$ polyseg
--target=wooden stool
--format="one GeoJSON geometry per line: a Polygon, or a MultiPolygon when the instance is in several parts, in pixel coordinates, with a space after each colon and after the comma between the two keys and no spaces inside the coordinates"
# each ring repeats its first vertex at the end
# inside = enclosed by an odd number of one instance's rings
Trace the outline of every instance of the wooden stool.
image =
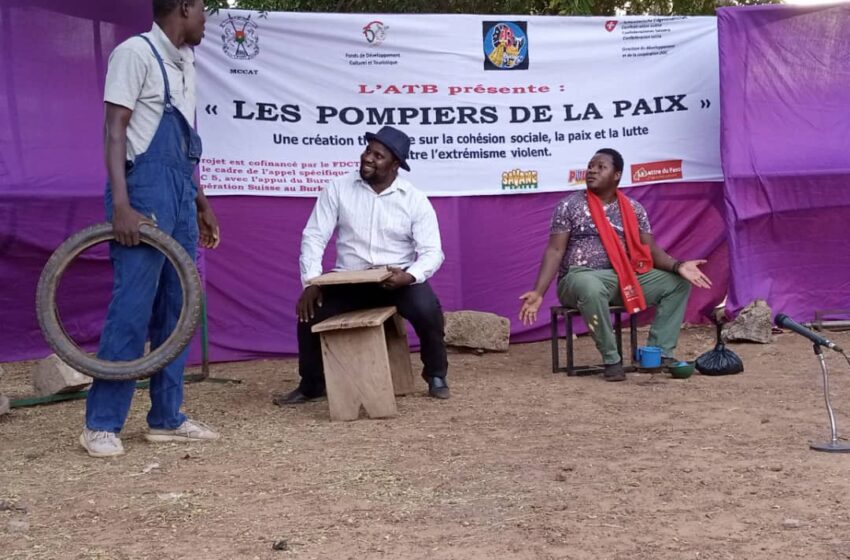
{"type": "Polygon", "coordinates": [[[370,418],[393,417],[397,412],[394,395],[410,394],[415,389],[406,330],[403,320],[394,307],[382,307],[345,313],[327,319],[313,326],[311,332],[320,333],[327,393],[331,420],[358,420],[361,404],[370,418]]]}
{"type": "MultiPolygon", "coordinates": [[[[553,373],[566,372],[568,376],[593,374],[602,372],[605,365],[588,365],[574,366],[573,329],[573,317],[582,315],[578,309],[562,306],[554,306],[550,308],[551,318],[551,333],[552,367],[553,373]],[[566,367],[560,367],[560,355],[558,345],[558,317],[563,317],[566,327],[566,355],[567,363],[566,367]]],[[[623,306],[610,306],[610,310],[614,318],[614,330],[618,352],[623,360],[626,371],[635,371],[634,366],[625,366],[626,363],[634,363],[634,353],[637,346],[637,319],[635,314],[629,315],[630,327],[630,350],[628,359],[623,353],[622,342],[622,313],[627,312],[623,306]]]]}

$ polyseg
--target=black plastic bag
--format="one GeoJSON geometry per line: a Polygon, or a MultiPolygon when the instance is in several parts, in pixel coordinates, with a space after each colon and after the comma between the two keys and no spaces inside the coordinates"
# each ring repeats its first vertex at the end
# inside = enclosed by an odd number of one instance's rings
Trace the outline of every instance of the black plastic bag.
{"type": "Polygon", "coordinates": [[[705,353],[698,357],[695,364],[696,368],[701,374],[714,376],[727,375],[740,373],[744,371],[744,366],[742,361],[738,355],[732,351],[727,349],[722,341],[721,335],[722,325],[717,322],[717,339],[715,348],[705,353]]]}

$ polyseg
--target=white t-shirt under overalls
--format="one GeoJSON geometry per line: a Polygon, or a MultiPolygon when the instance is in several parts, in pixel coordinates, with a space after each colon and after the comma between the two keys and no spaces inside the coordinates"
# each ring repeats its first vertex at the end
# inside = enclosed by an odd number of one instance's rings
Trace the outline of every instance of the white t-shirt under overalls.
{"type": "MultiPolygon", "coordinates": [[[[135,36],[119,44],[110,55],[105,84],[104,101],[130,109],[132,114],[127,131],[127,161],[134,161],[136,156],[146,151],[157,129],[164,110],[164,83],[159,65],[150,47],[142,38],[135,36]]],[[[167,72],[173,105],[181,112],[191,126],[194,121],[196,101],[196,74],[194,64],[195,59],[193,50],[185,45],[178,50],[155,22],[150,32],[142,34],[152,41],[162,57],[167,72]]]]}

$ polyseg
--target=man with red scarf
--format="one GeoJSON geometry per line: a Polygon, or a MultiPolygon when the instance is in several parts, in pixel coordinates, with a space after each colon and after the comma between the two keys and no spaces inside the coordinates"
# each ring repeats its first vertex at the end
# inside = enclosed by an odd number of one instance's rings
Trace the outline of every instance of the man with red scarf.
{"type": "Polygon", "coordinates": [[[533,290],[521,295],[520,319],[527,325],[535,321],[545,293],[557,273],[558,277],[558,297],[562,304],[579,309],[605,363],[604,378],[609,381],[623,381],[625,373],[611,325],[609,305],[624,305],[631,314],[655,305],[656,312],[647,343],[662,348],[664,365],[672,362],[691,285],[704,288],[710,287],[710,279],[698,268],[705,260],[678,261],[655,244],[645,209],[617,189],[624,167],[623,157],[614,149],[602,149],[597,152],[588,164],[586,180],[587,191],[571,194],[560,202],[553,215],[549,240],[533,290]]]}

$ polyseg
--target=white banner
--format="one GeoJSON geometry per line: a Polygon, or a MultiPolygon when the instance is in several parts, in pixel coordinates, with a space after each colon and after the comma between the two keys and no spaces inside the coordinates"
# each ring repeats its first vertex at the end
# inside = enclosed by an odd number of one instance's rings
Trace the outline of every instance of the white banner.
{"type": "Polygon", "coordinates": [[[621,185],[669,181],[722,181],[719,151],[719,97],[716,17],[588,17],[320,14],[223,10],[207,19],[205,39],[198,49],[198,127],[205,146],[200,177],[208,195],[314,196],[331,179],[358,168],[364,133],[391,124],[412,137],[409,180],[429,195],[449,196],[539,192],[583,188],[585,166],[596,150],[607,146],[621,151],[626,162],[621,185]]]}

